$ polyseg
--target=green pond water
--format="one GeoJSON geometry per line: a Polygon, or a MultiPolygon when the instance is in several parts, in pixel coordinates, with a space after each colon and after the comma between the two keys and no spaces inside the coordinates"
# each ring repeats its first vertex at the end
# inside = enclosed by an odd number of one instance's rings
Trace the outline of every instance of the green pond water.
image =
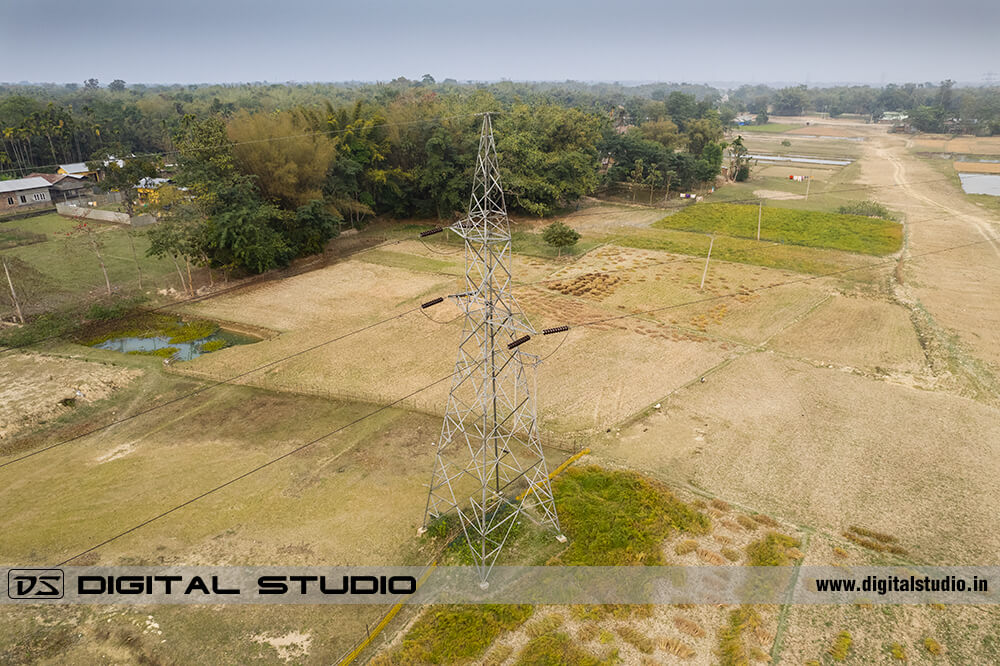
{"type": "Polygon", "coordinates": [[[132,336],[112,337],[92,346],[97,348],[127,353],[162,356],[177,361],[188,361],[205,354],[235,345],[251,344],[260,340],[221,328],[212,334],[189,342],[171,342],[171,336],[165,335],[132,336]],[[220,346],[217,340],[225,344],[220,346]]]}

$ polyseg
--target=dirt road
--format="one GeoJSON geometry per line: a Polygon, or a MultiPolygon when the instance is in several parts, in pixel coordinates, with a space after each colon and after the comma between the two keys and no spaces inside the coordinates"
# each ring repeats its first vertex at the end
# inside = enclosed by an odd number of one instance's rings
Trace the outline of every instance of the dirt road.
{"type": "Polygon", "coordinates": [[[936,337],[937,352],[950,356],[948,372],[966,375],[965,380],[980,387],[972,392],[983,398],[982,391],[991,392],[1000,370],[1000,222],[993,214],[966,200],[955,182],[928,163],[907,150],[905,137],[873,132],[861,162],[863,183],[879,187],[873,191],[874,197],[904,215],[907,239],[896,296],[924,318],[925,335],[936,337]]]}

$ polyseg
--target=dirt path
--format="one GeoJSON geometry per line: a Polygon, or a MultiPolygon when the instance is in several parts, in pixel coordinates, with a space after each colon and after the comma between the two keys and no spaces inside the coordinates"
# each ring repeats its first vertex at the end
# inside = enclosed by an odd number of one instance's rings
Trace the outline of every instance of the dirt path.
{"type": "Polygon", "coordinates": [[[875,131],[861,163],[863,183],[878,186],[872,196],[904,215],[907,232],[907,243],[898,275],[897,298],[911,309],[923,337],[936,337],[937,352],[950,356],[948,372],[966,377],[977,388],[972,392],[983,398],[983,390],[996,396],[996,379],[1000,366],[1000,219],[966,200],[954,182],[908,151],[903,138],[875,131]]]}

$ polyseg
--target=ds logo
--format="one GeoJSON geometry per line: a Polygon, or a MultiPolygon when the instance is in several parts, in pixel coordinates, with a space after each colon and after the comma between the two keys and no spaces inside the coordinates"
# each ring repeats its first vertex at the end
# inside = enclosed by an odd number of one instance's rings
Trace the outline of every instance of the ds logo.
{"type": "Polygon", "coordinates": [[[7,591],[9,599],[32,599],[36,600],[55,599],[62,599],[64,595],[64,572],[60,569],[9,569],[8,574],[8,587],[7,591]]]}

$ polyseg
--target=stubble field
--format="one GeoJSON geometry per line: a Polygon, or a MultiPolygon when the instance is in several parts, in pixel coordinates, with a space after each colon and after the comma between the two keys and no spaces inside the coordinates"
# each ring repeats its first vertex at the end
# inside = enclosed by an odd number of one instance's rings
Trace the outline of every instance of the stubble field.
{"type": "MultiPolygon", "coordinates": [[[[740,552],[763,531],[738,530],[738,513],[764,513],[798,540],[805,562],[828,563],[836,546],[860,564],[873,555],[841,537],[852,524],[895,537],[911,563],[998,564],[999,402],[992,373],[1000,357],[988,296],[996,263],[988,241],[962,253],[919,256],[967,239],[992,239],[997,223],[943,184],[915,192],[906,185],[926,172],[884,129],[833,123],[831,131],[865,136],[859,164],[829,189],[864,188],[854,198],[878,198],[905,215],[906,243],[901,255],[869,256],[813,247],[783,246],[718,235],[704,283],[706,235],[653,227],[663,211],[593,202],[562,219],[583,232],[588,246],[564,259],[524,252],[514,258],[515,294],[534,328],[569,324],[569,333],[534,338],[525,349],[544,358],[537,377],[543,442],[590,446],[589,462],[665,481],[686,501],[725,500],[702,508],[717,525],[680,556],[678,534],[662,543],[666,561],[682,564],[716,561],[726,548],[740,552]],[[976,275],[955,276],[956,260],[976,275]],[[927,223],[946,210],[951,222],[927,223]]],[[[19,409],[39,410],[61,397],[62,384],[115,381],[116,388],[88,403],[46,416],[35,432],[11,438],[0,463],[199,389],[204,392],[1,469],[6,496],[19,511],[3,516],[3,562],[51,566],[118,532],[403,397],[404,401],[83,557],[89,563],[324,564],[424,563],[434,554],[417,537],[448,381],[460,337],[460,311],[450,302],[420,312],[419,303],[462,290],[463,255],[452,244],[406,241],[360,253],[315,271],[222,295],[184,308],[186,314],[268,328],[274,336],[165,368],[160,362],[60,343],[34,356],[0,356],[0,372],[21,377],[24,364],[44,364],[54,379],[20,398],[19,409]],[[205,387],[242,373],[237,386],[205,387]]],[[[329,663],[361,635],[379,611],[288,609],[150,609],[160,629],[149,630],[145,610],[20,613],[6,609],[0,641],[8,651],[56,635],[75,659],[190,661],[329,663]],[[119,636],[99,630],[110,618],[119,636]],[[211,636],[209,654],[195,651],[211,636]]],[[[931,659],[920,647],[925,634],[936,636],[956,659],[981,654],[997,618],[987,610],[761,608],[759,635],[744,634],[745,648],[793,662],[826,658],[840,630],[854,631],[854,663],[892,663],[888,645],[898,640],[915,663],[931,659]]],[[[578,617],[569,609],[536,610],[535,623],[554,613],[548,628],[517,628],[490,648],[507,665],[537,636],[563,632],[598,656],[614,647],[627,664],[651,657],[668,663],[677,645],[664,639],[651,650],[635,633],[681,642],[695,652],[693,663],[713,663],[732,609],[663,609],[646,618],[578,617]],[[703,628],[701,635],[684,634],[675,614],[703,628]]],[[[400,620],[385,631],[380,644],[398,645],[410,624],[400,620]]],[[[525,248],[534,247],[534,224],[517,227],[525,248]]],[[[746,187],[770,188],[764,173],[746,187]]],[[[568,454],[549,450],[552,468],[568,454]]]]}

